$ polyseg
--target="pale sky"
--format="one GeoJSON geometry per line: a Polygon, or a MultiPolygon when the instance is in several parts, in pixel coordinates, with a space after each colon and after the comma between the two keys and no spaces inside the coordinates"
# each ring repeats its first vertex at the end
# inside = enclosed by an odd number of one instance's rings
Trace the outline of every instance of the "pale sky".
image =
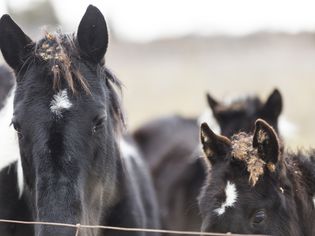
{"type": "MultiPolygon", "coordinates": [[[[106,17],[111,19],[111,25],[115,26],[115,31],[122,37],[130,40],[141,41],[146,41],[161,37],[170,37],[189,34],[214,34],[218,33],[223,34],[242,35],[263,30],[270,31],[281,31],[294,33],[301,31],[315,31],[315,1],[309,0],[197,0],[86,0],[78,0],[74,1],[66,0],[53,0],[54,6],[61,21],[62,28],[71,31],[75,31],[79,22],[87,7],[90,3],[100,8],[106,17]]],[[[28,7],[33,0],[9,0],[12,6],[18,8],[23,8],[28,7]]],[[[0,7],[0,14],[5,13],[4,0],[1,0],[0,7]]]]}

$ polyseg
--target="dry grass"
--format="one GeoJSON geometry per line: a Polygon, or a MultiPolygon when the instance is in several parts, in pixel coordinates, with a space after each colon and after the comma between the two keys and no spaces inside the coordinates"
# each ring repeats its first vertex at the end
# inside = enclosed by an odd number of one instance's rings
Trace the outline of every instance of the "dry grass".
{"type": "Polygon", "coordinates": [[[307,147],[313,144],[313,135],[315,131],[315,109],[313,105],[315,88],[315,36],[311,34],[290,35],[280,34],[258,34],[242,38],[228,38],[224,37],[208,38],[189,38],[178,40],[167,40],[145,44],[137,44],[113,42],[109,50],[109,54],[107,58],[108,64],[125,84],[124,95],[124,101],[128,116],[129,125],[131,129],[140,125],[145,121],[158,116],[177,113],[189,116],[199,115],[206,108],[205,92],[209,91],[217,98],[242,95],[250,93],[257,93],[265,99],[271,92],[273,88],[278,87],[284,96],[285,107],[284,114],[299,127],[299,132],[287,142],[291,147],[302,146],[307,147]]]}

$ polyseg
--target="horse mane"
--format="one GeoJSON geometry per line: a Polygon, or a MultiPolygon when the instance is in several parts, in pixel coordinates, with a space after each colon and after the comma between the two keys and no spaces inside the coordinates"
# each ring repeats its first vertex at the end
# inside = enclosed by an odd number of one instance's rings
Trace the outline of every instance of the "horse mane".
{"type": "Polygon", "coordinates": [[[123,111],[120,97],[117,92],[116,90],[118,90],[119,94],[122,94],[122,84],[120,80],[107,68],[104,66],[99,66],[98,69],[98,73],[100,77],[105,79],[106,82],[110,92],[110,98],[111,102],[110,111],[112,113],[115,120],[117,125],[118,129],[117,131],[121,131],[122,129],[126,127],[125,118],[124,112],[123,111]]]}
{"type": "Polygon", "coordinates": [[[288,151],[286,152],[285,159],[284,157],[286,167],[289,172],[295,178],[292,178],[296,180],[297,186],[306,186],[307,192],[308,190],[311,195],[314,195],[315,191],[315,181],[314,183],[315,177],[315,149],[311,149],[307,151],[301,150],[296,151],[298,152],[288,151]]]}
{"type": "MultiPolygon", "coordinates": [[[[46,32],[43,39],[42,39],[35,44],[35,50],[25,62],[31,62],[38,61],[46,63],[52,76],[53,82],[53,90],[60,90],[62,79],[66,82],[71,92],[75,94],[80,87],[86,94],[91,95],[89,84],[80,71],[79,67],[76,62],[82,58],[81,56],[76,38],[74,34],[62,34],[60,31],[54,34],[46,32]]],[[[121,94],[122,86],[121,82],[117,78],[105,65],[105,64],[103,59],[97,66],[96,75],[99,79],[104,80],[109,90],[110,111],[113,115],[118,130],[125,126],[125,121],[120,98],[117,92],[121,94]]],[[[91,68],[87,62],[86,67],[91,68]]]]}
{"type": "Polygon", "coordinates": [[[248,95],[246,96],[236,97],[232,97],[225,100],[223,104],[218,106],[217,111],[219,112],[232,111],[245,110],[249,108],[260,107],[262,103],[261,99],[256,95],[248,95]]]}

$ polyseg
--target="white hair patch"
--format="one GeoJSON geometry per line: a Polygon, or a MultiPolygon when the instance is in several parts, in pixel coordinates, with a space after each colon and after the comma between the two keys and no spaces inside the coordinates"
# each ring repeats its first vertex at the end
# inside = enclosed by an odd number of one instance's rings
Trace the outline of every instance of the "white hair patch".
{"type": "Polygon", "coordinates": [[[17,180],[18,184],[19,196],[21,198],[23,194],[24,186],[24,176],[22,167],[21,158],[19,158],[17,164],[17,180]]]}
{"type": "Polygon", "coordinates": [[[221,207],[214,210],[214,212],[220,215],[224,214],[227,207],[233,207],[236,202],[237,198],[238,197],[236,188],[235,184],[230,182],[231,181],[227,181],[227,184],[225,188],[225,192],[226,198],[224,202],[222,203],[221,207]]]}
{"type": "Polygon", "coordinates": [[[141,158],[140,160],[140,155],[136,147],[131,144],[123,138],[122,137],[119,141],[120,152],[121,152],[123,158],[131,158],[138,162],[142,162],[141,158]]]}
{"type": "Polygon", "coordinates": [[[55,114],[58,118],[61,118],[62,116],[62,111],[65,110],[66,110],[72,107],[72,103],[70,101],[68,97],[67,90],[65,89],[58,92],[58,93],[53,96],[53,100],[51,101],[50,108],[51,112],[55,114]]]}
{"type": "Polygon", "coordinates": [[[18,182],[17,184],[20,198],[22,196],[24,183],[23,176],[23,172],[21,164],[18,140],[17,134],[12,125],[10,126],[13,114],[13,100],[15,91],[15,87],[11,92],[11,93],[6,100],[5,106],[1,109],[0,114],[0,133],[1,131],[0,140],[0,171],[2,170],[11,164],[17,161],[17,176],[18,182]]]}
{"type": "Polygon", "coordinates": [[[127,140],[122,137],[118,140],[121,155],[125,162],[129,171],[133,171],[132,164],[132,163],[136,163],[139,167],[144,168],[146,168],[146,165],[142,158],[140,153],[139,152],[138,148],[131,143],[127,140]]]}

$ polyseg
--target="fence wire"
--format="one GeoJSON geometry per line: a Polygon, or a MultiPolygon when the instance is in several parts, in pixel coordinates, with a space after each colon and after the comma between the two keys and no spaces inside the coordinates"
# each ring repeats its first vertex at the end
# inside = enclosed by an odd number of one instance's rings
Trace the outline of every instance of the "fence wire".
{"type": "MultiPolygon", "coordinates": [[[[186,231],[164,230],[158,229],[138,228],[116,227],[110,226],[92,225],[72,224],[60,223],[48,222],[28,221],[8,220],[4,219],[0,219],[0,223],[16,224],[33,225],[44,225],[48,226],[65,227],[77,229],[74,236],[79,236],[80,234],[80,229],[102,229],[118,231],[131,232],[136,232],[157,233],[165,234],[182,235],[197,235],[202,236],[200,235],[207,236],[244,236],[244,234],[218,233],[200,232],[190,231],[186,231]]],[[[267,236],[265,235],[250,235],[253,236],[267,236]]],[[[248,233],[247,236],[249,236],[248,233]]]]}

